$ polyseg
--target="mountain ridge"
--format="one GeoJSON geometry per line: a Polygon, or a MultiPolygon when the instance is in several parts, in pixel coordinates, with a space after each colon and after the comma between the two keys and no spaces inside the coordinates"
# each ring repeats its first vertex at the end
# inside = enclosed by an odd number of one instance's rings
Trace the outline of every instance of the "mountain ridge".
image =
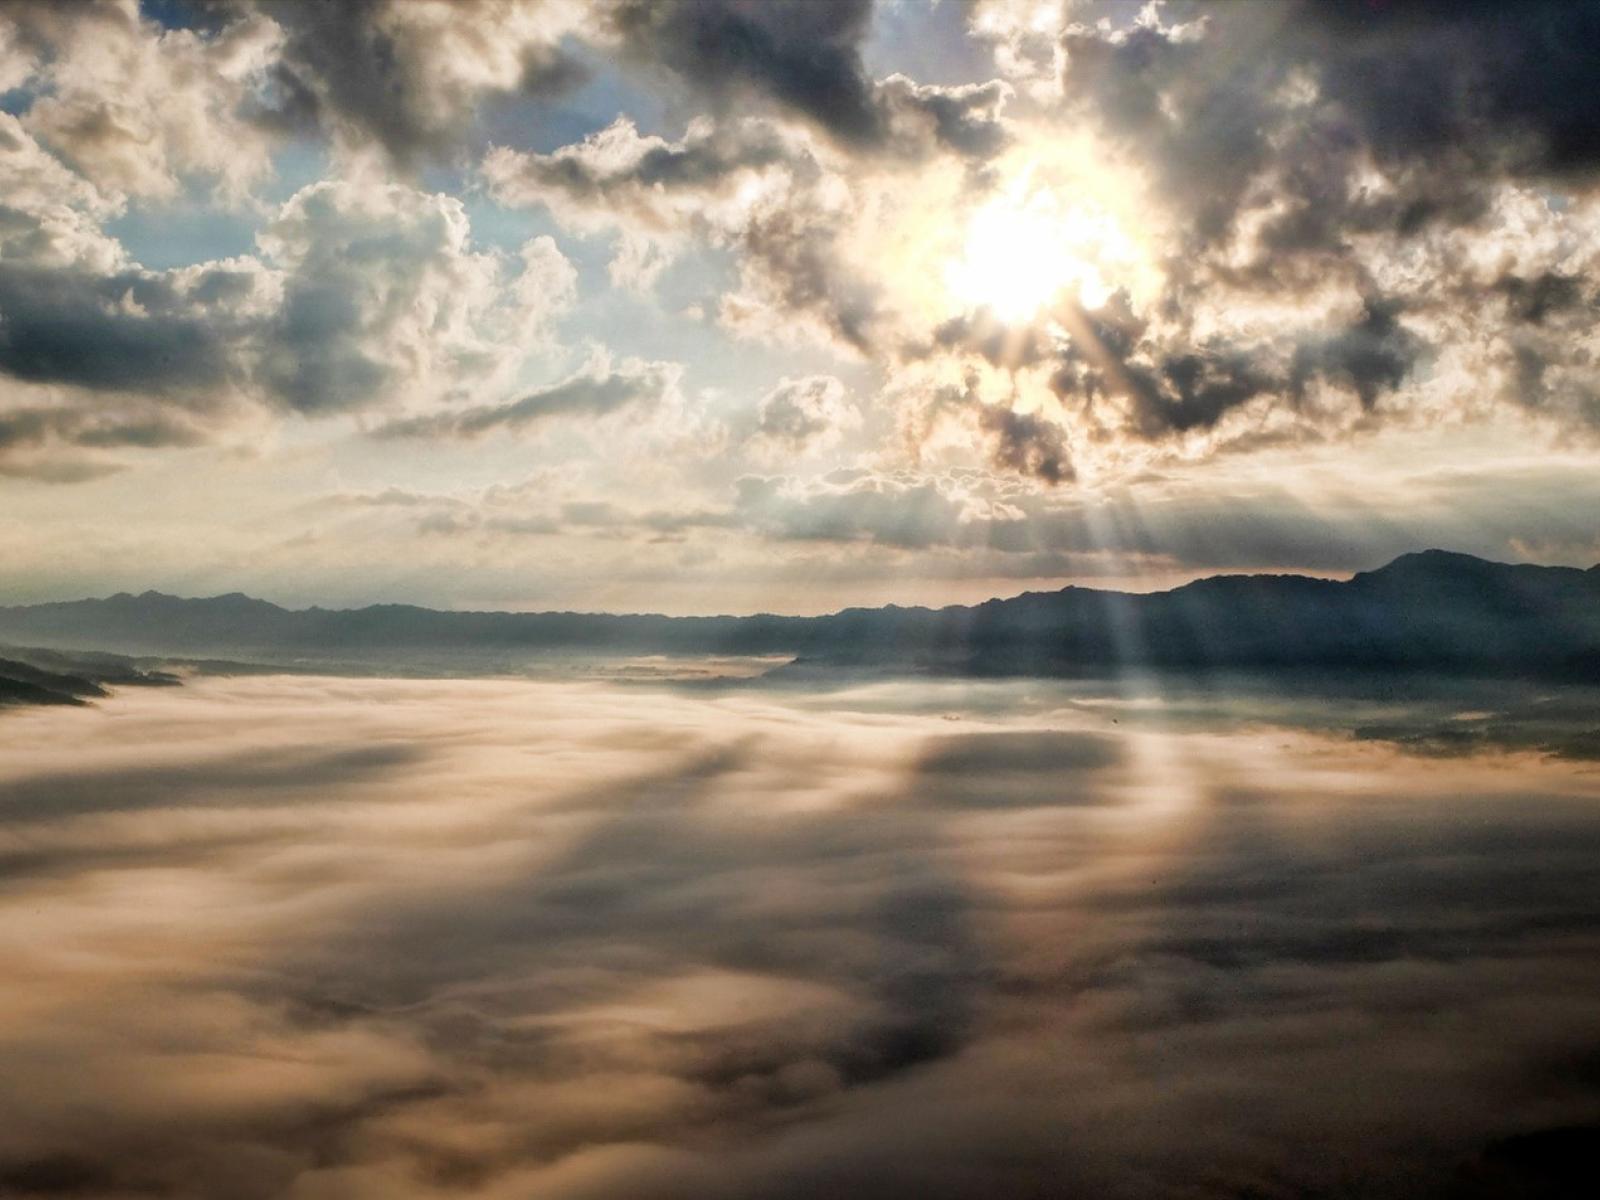
{"type": "Polygon", "coordinates": [[[793,616],[763,611],[746,614],[717,613],[672,615],[648,611],[603,612],[579,609],[518,610],[512,609],[442,609],[396,601],[377,601],[364,605],[333,607],[313,604],[298,609],[237,591],[205,596],[182,596],[152,588],[136,594],[125,590],[103,596],[44,601],[23,605],[0,606],[0,612],[133,600],[209,604],[238,602],[283,613],[349,613],[393,609],[457,615],[636,617],[669,620],[737,620],[760,619],[812,620],[858,612],[938,612],[1003,604],[1032,597],[1054,597],[1073,592],[1133,596],[1165,595],[1199,585],[1228,580],[1303,580],[1320,584],[1340,584],[1377,576],[1414,564],[1444,561],[1515,570],[1527,570],[1583,576],[1600,575],[1600,562],[1588,567],[1526,563],[1508,563],[1463,552],[1433,548],[1403,553],[1381,566],[1355,573],[1347,580],[1290,572],[1228,572],[1201,577],[1155,592],[1128,592],[1070,584],[1054,590],[1027,590],[1008,597],[993,597],[972,603],[939,606],[907,605],[891,602],[877,606],[850,606],[811,616],[793,616]]]}
{"type": "Polygon", "coordinates": [[[16,642],[151,655],[196,655],[266,662],[382,661],[408,655],[477,668],[528,654],[790,655],[812,665],[979,674],[1055,675],[1135,668],[1198,670],[1242,668],[1344,667],[1600,678],[1600,569],[1500,563],[1452,551],[1413,552],[1343,581],[1284,573],[1215,575],[1160,592],[1132,593],[1072,586],[965,605],[853,607],[818,616],[670,616],[654,613],[451,611],[400,604],[290,609],[237,592],[191,599],[154,591],[0,608],[0,637],[16,642]]]}

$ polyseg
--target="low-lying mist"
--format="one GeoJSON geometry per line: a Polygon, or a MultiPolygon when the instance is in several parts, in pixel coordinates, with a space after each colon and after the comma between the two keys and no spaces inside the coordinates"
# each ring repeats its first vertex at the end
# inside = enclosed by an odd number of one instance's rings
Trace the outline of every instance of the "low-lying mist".
{"type": "Polygon", "coordinates": [[[318,1200],[792,1198],[1476,1197],[1561,1195],[1600,1116],[1600,772],[1584,755],[1592,707],[1564,692],[1515,698],[1521,717],[1422,694],[1351,703],[1030,682],[912,681],[756,688],[587,680],[394,680],[257,675],[123,693],[92,708],[18,709],[0,720],[0,1195],[318,1200]]]}

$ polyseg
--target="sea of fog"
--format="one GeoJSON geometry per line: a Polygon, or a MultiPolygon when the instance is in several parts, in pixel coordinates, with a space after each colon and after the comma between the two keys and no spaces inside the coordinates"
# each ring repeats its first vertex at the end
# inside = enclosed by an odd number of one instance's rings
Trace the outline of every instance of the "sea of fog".
{"type": "Polygon", "coordinates": [[[435,680],[257,675],[122,692],[90,709],[32,709],[0,714],[0,1195],[239,1200],[711,1200],[1565,1196],[1600,1130],[1600,772],[1584,705],[1559,694],[1518,697],[1516,715],[1442,694],[1330,700],[1144,686],[915,680],[777,687],[645,679],[435,680]]]}

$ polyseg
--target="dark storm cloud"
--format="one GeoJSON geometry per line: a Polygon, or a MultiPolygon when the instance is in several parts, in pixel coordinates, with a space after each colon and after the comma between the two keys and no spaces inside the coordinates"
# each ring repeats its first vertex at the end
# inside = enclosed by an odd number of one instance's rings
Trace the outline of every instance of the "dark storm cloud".
{"type": "MultiPolygon", "coordinates": [[[[1451,1198],[1559,1172],[1594,1104],[1597,831],[1591,786],[1564,766],[1422,759],[1307,731],[1330,716],[1302,693],[1172,694],[919,680],[835,693],[672,693],[574,683],[299,679],[199,680],[180,692],[112,698],[120,715],[85,744],[74,712],[34,722],[0,778],[0,802],[27,813],[26,837],[0,857],[8,943],[0,1181],[19,1196],[157,1194],[188,1200],[334,1195],[780,1200],[836,1194],[952,1200],[1075,1193],[1121,1200],[1252,1193],[1416,1197],[1420,1180],[1451,1198]]],[[[1395,711],[1393,693],[1363,700],[1361,710],[1395,711]]]]}

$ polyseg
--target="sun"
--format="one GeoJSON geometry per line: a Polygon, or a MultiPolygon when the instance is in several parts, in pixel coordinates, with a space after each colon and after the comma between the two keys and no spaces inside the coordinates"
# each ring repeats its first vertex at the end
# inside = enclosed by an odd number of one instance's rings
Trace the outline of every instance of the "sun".
{"type": "Polygon", "coordinates": [[[1130,259],[1128,240],[1110,213],[1088,198],[1066,198],[1055,189],[1036,183],[1032,169],[1022,171],[1003,192],[973,211],[959,255],[945,266],[945,284],[952,298],[966,308],[985,307],[1008,325],[1024,322],[1063,299],[1072,299],[1089,308],[1099,308],[1117,288],[1116,271],[1130,259]]]}

